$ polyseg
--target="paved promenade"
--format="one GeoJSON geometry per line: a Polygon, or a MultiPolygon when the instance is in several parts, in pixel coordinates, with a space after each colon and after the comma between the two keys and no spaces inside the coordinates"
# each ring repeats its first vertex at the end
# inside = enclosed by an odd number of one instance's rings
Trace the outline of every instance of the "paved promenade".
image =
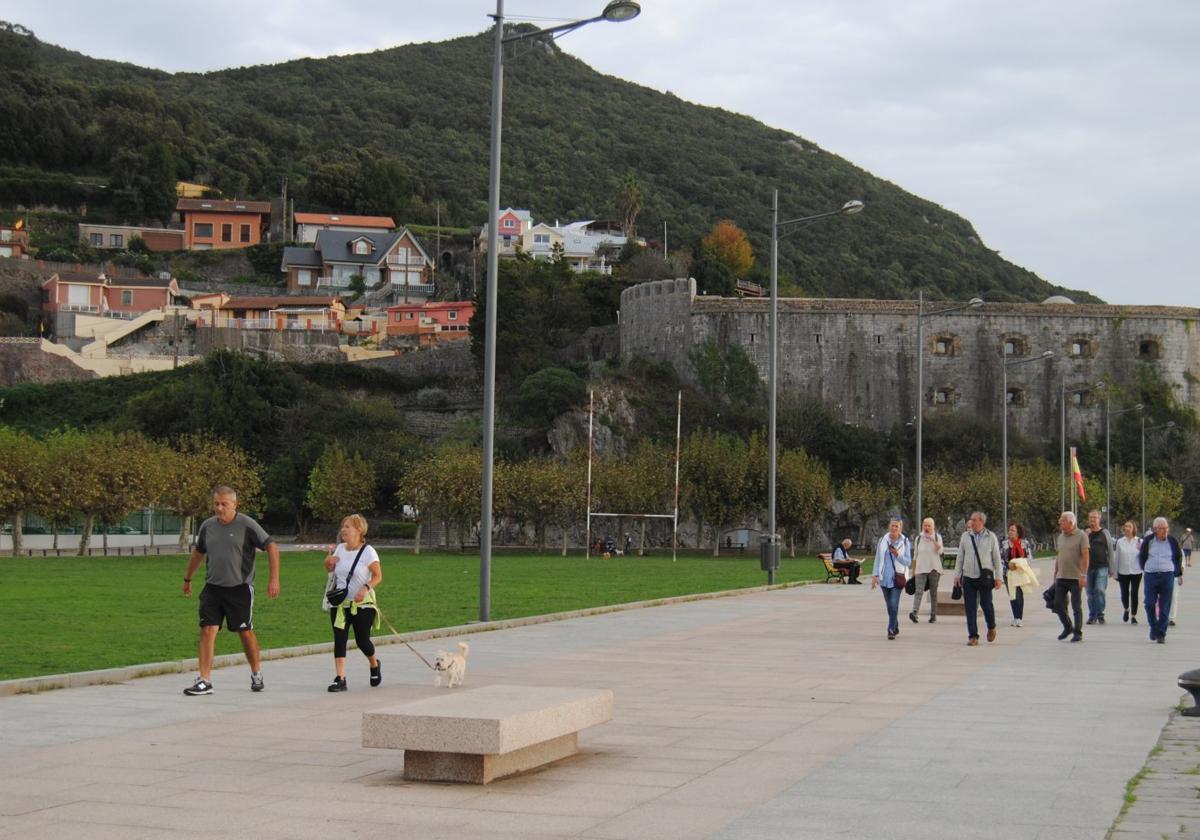
{"type": "MultiPolygon", "coordinates": [[[[582,733],[580,754],[528,775],[482,787],[409,783],[400,779],[401,754],[359,746],[362,711],[435,694],[427,669],[403,646],[382,646],[385,685],[369,690],[364,659],[351,651],[349,693],[329,695],[330,656],[310,656],[264,663],[266,692],[252,695],[245,665],[214,672],[215,695],[188,699],[180,693],[191,677],[157,676],[111,685],[0,697],[0,838],[331,838],[349,834],[402,838],[789,838],[1103,840],[1122,809],[1127,781],[1144,766],[1181,694],[1174,678],[1197,664],[1200,618],[1186,612],[1164,646],[1149,643],[1145,626],[1122,625],[1111,586],[1107,626],[1086,628],[1082,645],[1056,642],[1057,622],[1039,603],[1029,604],[1025,628],[1009,628],[1005,602],[997,642],[968,649],[963,618],[946,616],[933,625],[903,620],[899,639],[886,641],[883,600],[867,586],[814,585],[521,627],[468,637],[472,645],[467,687],[503,683],[606,687],[616,692],[614,722],[582,733]]],[[[1112,835],[1122,839],[1196,836],[1175,817],[1196,800],[1185,749],[1171,759],[1179,775],[1135,806],[1112,835]]],[[[1170,743],[1199,742],[1200,720],[1175,718],[1170,743]]],[[[419,643],[426,655],[457,640],[419,643]]],[[[192,604],[181,604],[180,621],[192,621],[192,604]]],[[[269,647],[272,628],[263,626],[259,636],[269,647]]]]}

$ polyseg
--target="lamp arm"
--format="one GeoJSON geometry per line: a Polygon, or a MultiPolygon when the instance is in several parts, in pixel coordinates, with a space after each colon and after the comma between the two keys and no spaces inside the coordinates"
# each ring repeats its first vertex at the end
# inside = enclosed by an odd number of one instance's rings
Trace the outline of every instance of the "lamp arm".
{"type": "Polygon", "coordinates": [[[556,38],[589,24],[600,21],[605,20],[603,14],[599,16],[545,28],[530,32],[524,32],[506,36],[502,39],[502,43],[506,44],[550,34],[556,38]]]}

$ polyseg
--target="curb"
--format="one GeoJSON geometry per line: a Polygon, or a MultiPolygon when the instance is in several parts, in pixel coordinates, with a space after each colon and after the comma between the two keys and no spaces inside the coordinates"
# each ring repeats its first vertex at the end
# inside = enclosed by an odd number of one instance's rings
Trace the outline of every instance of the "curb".
{"type": "MultiPolygon", "coordinates": [[[[585,608],[578,610],[475,623],[382,636],[372,639],[377,646],[407,643],[510,629],[584,617],[706,600],[754,594],[818,584],[818,579],[722,591],[668,597],[650,600],[585,608]]],[[[72,673],[0,681],[0,697],[98,685],[117,685],[138,678],[168,674],[187,673],[198,670],[198,658],[170,661],[72,673]]],[[[311,644],[260,651],[261,661],[272,661],[311,655],[333,653],[333,642],[311,644]]],[[[245,659],[242,653],[215,656],[213,664],[214,669],[244,664],[245,659]]]]}

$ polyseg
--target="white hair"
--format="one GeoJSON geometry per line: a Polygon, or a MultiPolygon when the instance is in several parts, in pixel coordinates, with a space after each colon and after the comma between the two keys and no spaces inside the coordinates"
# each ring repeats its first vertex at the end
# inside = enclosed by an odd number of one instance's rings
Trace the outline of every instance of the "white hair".
{"type": "Polygon", "coordinates": [[[1071,511],[1063,511],[1059,519],[1066,518],[1073,524],[1077,524],[1077,519],[1075,513],[1071,511]]]}
{"type": "Polygon", "coordinates": [[[987,520],[987,515],[982,511],[975,511],[971,513],[971,517],[978,516],[983,524],[986,524],[987,520]]]}
{"type": "Polygon", "coordinates": [[[1169,527],[1169,522],[1167,518],[1162,516],[1154,518],[1153,522],[1152,527],[1156,528],[1160,526],[1160,523],[1164,527],[1169,527]]]}

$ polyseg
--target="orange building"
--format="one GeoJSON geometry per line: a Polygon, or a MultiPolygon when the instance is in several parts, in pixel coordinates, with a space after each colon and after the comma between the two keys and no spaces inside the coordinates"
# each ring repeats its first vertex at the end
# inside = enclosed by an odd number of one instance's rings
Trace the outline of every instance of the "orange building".
{"type": "Polygon", "coordinates": [[[43,310],[50,315],[60,311],[130,318],[147,311],[161,309],[172,304],[180,290],[174,278],[110,278],[105,275],[79,272],[56,272],[41,285],[43,310]]]}
{"type": "Polygon", "coordinates": [[[183,222],[185,246],[186,250],[205,250],[243,248],[265,241],[269,227],[271,210],[271,202],[205,199],[179,199],[176,208],[183,222]]]}
{"type": "Polygon", "coordinates": [[[441,301],[418,304],[402,304],[389,307],[386,331],[388,336],[417,335],[422,347],[445,341],[469,338],[469,323],[474,313],[474,303],[470,301],[441,301]]]}

